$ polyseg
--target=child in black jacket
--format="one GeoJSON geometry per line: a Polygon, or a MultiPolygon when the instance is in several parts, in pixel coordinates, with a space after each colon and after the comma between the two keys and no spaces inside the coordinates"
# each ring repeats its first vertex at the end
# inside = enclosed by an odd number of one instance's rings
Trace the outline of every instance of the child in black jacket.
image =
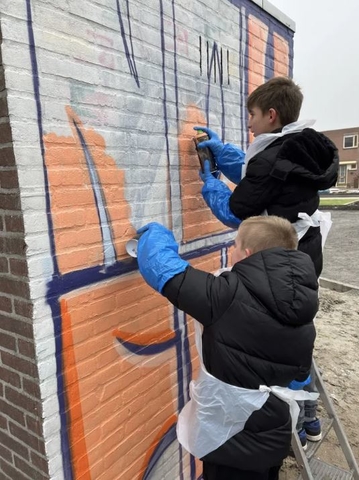
{"type": "Polygon", "coordinates": [[[249,115],[248,125],[255,138],[244,156],[243,151],[231,144],[223,144],[213,131],[204,127],[194,127],[208,132],[210,140],[200,143],[199,148],[209,147],[213,153],[219,169],[231,180],[238,184],[232,193],[226,184],[210,174],[208,169],[202,177],[204,184],[202,191],[203,197],[217,218],[230,227],[237,228],[241,221],[251,216],[264,214],[275,215],[288,219],[295,227],[299,236],[298,249],[308,254],[313,260],[318,278],[322,269],[322,240],[320,227],[323,217],[318,211],[319,201],[318,191],[330,188],[336,183],[339,165],[337,148],[326,136],[310,128],[304,128],[314,122],[297,122],[303,99],[300,89],[290,78],[276,77],[260,86],[248,97],[247,104],[249,115]]]}
{"type": "MultiPolygon", "coordinates": [[[[293,226],[286,220],[274,216],[266,217],[261,216],[251,218],[243,222],[239,228],[232,257],[233,269],[217,276],[193,268],[178,255],[178,247],[171,232],[161,225],[152,223],[139,230],[138,261],[140,271],[147,283],[166,297],[178,308],[192,316],[203,325],[203,360],[206,370],[217,379],[228,384],[245,389],[258,390],[260,385],[286,387],[296,378],[306,378],[310,368],[315,332],[313,321],[318,307],[318,286],[313,264],[308,256],[296,250],[297,236],[293,226]]],[[[203,457],[204,480],[277,480],[280,467],[290,448],[292,425],[288,404],[271,392],[262,407],[248,416],[243,429],[203,457]]],[[[209,397],[209,409],[213,402],[209,397]]]]}

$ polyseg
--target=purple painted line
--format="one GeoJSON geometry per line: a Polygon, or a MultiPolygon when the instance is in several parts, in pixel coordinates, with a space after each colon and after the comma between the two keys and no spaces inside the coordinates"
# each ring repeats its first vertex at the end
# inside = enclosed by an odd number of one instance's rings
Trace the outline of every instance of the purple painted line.
{"type": "MultiPolygon", "coordinates": [[[[217,63],[219,72],[219,79],[223,74],[223,65],[221,65],[220,58],[218,50],[217,42],[214,42],[210,59],[208,73],[208,81],[206,101],[206,107],[207,127],[209,127],[209,118],[210,102],[211,80],[212,73],[214,66],[215,62],[217,63]]],[[[221,137],[223,142],[225,138],[225,115],[224,94],[223,85],[220,81],[219,85],[221,97],[221,137]]]]}
{"type": "MultiPolygon", "coordinates": [[[[50,249],[54,272],[53,279],[59,277],[59,274],[53,230],[53,223],[51,213],[50,191],[45,159],[45,150],[43,136],[42,109],[40,95],[40,85],[37,59],[32,17],[31,0],[26,0],[27,24],[28,35],[34,94],[36,105],[40,147],[44,172],[44,178],[46,197],[46,207],[49,235],[50,249]]],[[[62,372],[63,367],[62,362],[62,358],[59,352],[62,352],[62,342],[60,322],[60,310],[57,298],[49,299],[48,300],[51,309],[54,324],[56,352],[56,364],[57,388],[59,404],[61,446],[63,470],[65,480],[73,480],[72,460],[69,445],[69,441],[67,429],[66,406],[65,390],[62,372]]]]}
{"type": "Polygon", "coordinates": [[[108,214],[105,197],[96,167],[95,162],[81,130],[79,126],[75,120],[72,120],[81,144],[89,174],[93,192],[94,194],[98,218],[101,231],[103,251],[103,261],[106,268],[116,263],[116,256],[117,258],[113,233],[108,214]]]}
{"type": "Polygon", "coordinates": [[[116,0],[118,18],[120,26],[121,35],[124,47],[126,58],[128,63],[131,76],[133,76],[138,87],[140,87],[140,83],[137,69],[132,38],[131,20],[130,15],[129,2],[130,1],[126,0],[127,16],[129,32],[129,37],[131,48],[131,54],[130,52],[127,40],[126,32],[124,26],[120,4],[119,0],[116,0]]]}

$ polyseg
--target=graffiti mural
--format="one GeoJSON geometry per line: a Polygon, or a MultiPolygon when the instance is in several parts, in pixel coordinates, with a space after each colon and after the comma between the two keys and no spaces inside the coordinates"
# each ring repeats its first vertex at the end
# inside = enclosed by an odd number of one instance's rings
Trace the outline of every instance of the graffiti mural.
{"type": "MultiPolygon", "coordinates": [[[[183,450],[176,440],[175,428],[178,414],[188,399],[189,384],[198,367],[192,320],[147,286],[138,272],[136,260],[126,256],[125,245],[140,226],[150,221],[159,221],[173,230],[184,257],[194,266],[212,272],[227,265],[233,234],[214,218],[202,199],[197,159],[192,140],[194,125],[207,125],[217,130],[224,141],[231,141],[246,149],[249,139],[246,124],[245,98],[255,87],[274,75],[291,75],[292,33],[249,0],[223,0],[220,7],[231,12],[221,30],[198,15],[203,4],[194,2],[189,12],[175,0],[161,0],[144,5],[128,0],[105,0],[102,10],[97,3],[72,2],[65,21],[58,19],[59,42],[40,34],[42,17],[40,1],[24,0],[26,5],[28,38],[41,154],[44,170],[52,275],[47,291],[47,301],[51,308],[56,346],[57,390],[61,423],[61,449],[65,480],[143,480],[166,479],[195,480],[201,478],[201,463],[183,450]],[[44,93],[45,78],[57,74],[59,94],[51,103],[44,93]],[[46,63],[47,49],[59,56],[53,65],[46,63]],[[68,33],[68,25],[76,20],[78,24],[73,36],[68,33]]],[[[213,22],[221,20],[220,12],[213,22]]]]}

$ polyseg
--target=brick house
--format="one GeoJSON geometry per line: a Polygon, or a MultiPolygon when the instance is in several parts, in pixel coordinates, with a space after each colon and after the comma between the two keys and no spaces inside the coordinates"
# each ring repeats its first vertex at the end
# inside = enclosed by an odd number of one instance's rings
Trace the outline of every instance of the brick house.
{"type": "Polygon", "coordinates": [[[334,142],[338,149],[340,161],[339,171],[337,187],[358,188],[359,164],[359,145],[358,141],[359,131],[359,126],[356,127],[326,131],[322,132],[334,142]]]}

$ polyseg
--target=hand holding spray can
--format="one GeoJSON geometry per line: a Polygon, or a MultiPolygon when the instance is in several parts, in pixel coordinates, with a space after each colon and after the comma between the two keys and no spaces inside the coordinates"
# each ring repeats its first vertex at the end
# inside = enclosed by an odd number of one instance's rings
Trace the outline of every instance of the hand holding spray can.
{"type": "Polygon", "coordinates": [[[138,241],[141,235],[142,234],[137,234],[131,239],[127,242],[125,247],[128,255],[134,258],[137,258],[137,253],[138,241]]]}
{"type": "Polygon", "coordinates": [[[202,130],[198,130],[198,135],[193,138],[196,148],[201,167],[202,173],[204,173],[204,163],[207,159],[210,163],[210,172],[213,173],[218,170],[213,154],[209,147],[199,148],[198,145],[200,143],[209,140],[209,136],[204,132],[202,130]]]}

